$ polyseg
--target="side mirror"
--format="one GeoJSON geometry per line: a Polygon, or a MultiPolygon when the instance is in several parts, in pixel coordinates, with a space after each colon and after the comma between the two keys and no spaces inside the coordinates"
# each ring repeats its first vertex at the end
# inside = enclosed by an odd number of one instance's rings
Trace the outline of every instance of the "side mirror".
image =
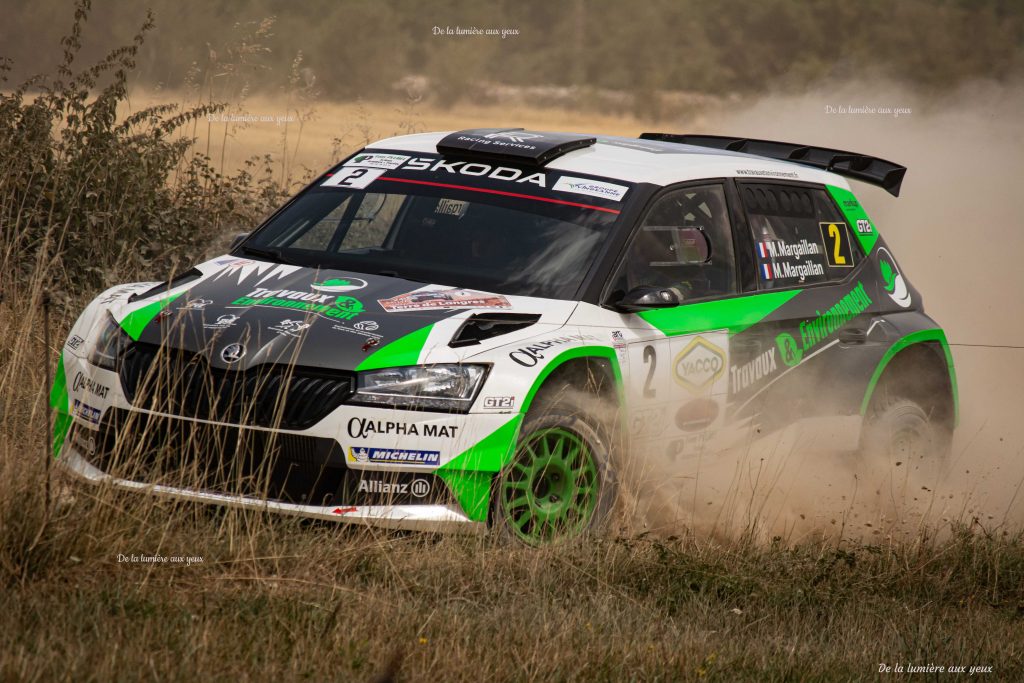
{"type": "Polygon", "coordinates": [[[609,302],[614,309],[625,312],[632,312],[656,308],[665,308],[678,306],[682,303],[679,295],[674,289],[645,286],[638,286],[623,295],[616,301],[609,302]]]}
{"type": "Polygon", "coordinates": [[[250,233],[247,232],[243,233],[238,233],[232,240],[230,246],[229,251],[233,251],[248,237],[250,233]]]}

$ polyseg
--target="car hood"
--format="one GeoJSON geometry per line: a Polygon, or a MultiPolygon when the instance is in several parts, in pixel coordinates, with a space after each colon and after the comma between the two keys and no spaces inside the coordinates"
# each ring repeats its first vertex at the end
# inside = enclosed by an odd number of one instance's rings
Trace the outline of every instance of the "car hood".
{"type": "Polygon", "coordinates": [[[416,363],[421,350],[431,343],[440,353],[431,353],[430,362],[453,362],[524,335],[562,326],[576,305],[572,302],[503,295],[443,285],[431,285],[389,276],[299,266],[232,257],[222,257],[198,266],[195,279],[169,290],[166,285],[144,293],[116,316],[139,342],[178,348],[205,356],[213,367],[242,370],[262,363],[292,363],[305,367],[353,370],[416,363]],[[464,349],[447,347],[467,317],[480,314],[536,314],[536,324],[464,349]]]}

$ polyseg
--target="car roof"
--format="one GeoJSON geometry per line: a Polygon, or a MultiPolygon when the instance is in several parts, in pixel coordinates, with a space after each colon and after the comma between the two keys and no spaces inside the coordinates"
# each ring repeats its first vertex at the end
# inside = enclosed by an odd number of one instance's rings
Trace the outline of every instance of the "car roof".
{"type": "MultiPolygon", "coordinates": [[[[834,185],[849,190],[849,183],[839,175],[796,163],[771,159],[751,154],[670,142],[622,137],[596,135],[596,144],[564,154],[544,165],[546,169],[606,177],[631,182],[641,182],[663,185],[706,178],[737,177],[747,180],[792,180],[834,185]]],[[[391,137],[367,144],[367,149],[383,149],[436,155],[438,142],[455,131],[445,131],[391,137]]]]}

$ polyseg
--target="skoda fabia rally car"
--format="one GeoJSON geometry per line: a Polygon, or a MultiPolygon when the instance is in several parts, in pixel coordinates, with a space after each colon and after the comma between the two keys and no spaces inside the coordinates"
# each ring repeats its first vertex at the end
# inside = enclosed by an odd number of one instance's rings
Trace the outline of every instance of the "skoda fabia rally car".
{"type": "Polygon", "coordinates": [[[943,458],[957,420],[956,380],[946,339],[844,178],[880,185],[897,196],[906,168],[870,156],[795,144],[716,136],[645,134],[638,139],[503,129],[400,136],[374,143],[326,172],[226,253],[169,280],[121,285],[102,293],[81,313],[62,351],[51,402],[57,410],[54,453],[67,469],[88,480],[192,500],[403,528],[485,527],[532,544],[579,534],[606,521],[616,494],[616,470],[638,453],[657,453],[685,464],[804,419],[829,418],[839,424],[832,446],[854,453],[873,448],[907,461],[943,458]]]}

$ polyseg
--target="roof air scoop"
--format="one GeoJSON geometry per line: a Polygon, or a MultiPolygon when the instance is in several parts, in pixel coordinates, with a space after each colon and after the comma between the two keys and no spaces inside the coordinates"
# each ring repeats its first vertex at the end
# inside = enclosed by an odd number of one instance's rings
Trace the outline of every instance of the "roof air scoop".
{"type": "Polygon", "coordinates": [[[564,154],[596,144],[596,137],[571,133],[528,131],[521,128],[494,128],[490,129],[472,129],[451,133],[438,142],[437,151],[443,155],[494,161],[499,161],[536,166],[543,166],[564,154]]]}

